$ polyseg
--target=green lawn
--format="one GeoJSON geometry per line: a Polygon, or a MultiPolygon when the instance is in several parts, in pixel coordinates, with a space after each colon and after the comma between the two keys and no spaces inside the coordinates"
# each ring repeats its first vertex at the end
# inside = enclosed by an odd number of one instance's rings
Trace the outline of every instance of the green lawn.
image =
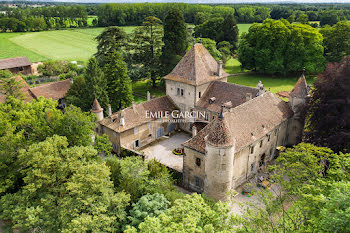
{"type": "Polygon", "coordinates": [[[147,91],[149,91],[151,95],[151,97],[160,97],[165,95],[165,88],[159,85],[161,84],[157,83],[157,87],[155,88],[152,87],[152,83],[150,80],[146,80],[144,81],[139,81],[133,84],[134,99],[136,103],[140,103],[145,101],[147,100],[146,95],[147,97],[147,91]]]}
{"type": "Polygon", "coordinates": [[[239,34],[242,34],[244,32],[248,32],[249,29],[252,24],[238,24],[239,34]]]}
{"type": "MultiPolygon", "coordinates": [[[[256,87],[257,83],[261,80],[267,90],[270,88],[271,92],[276,93],[280,91],[291,91],[295,85],[299,77],[298,76],[284,77],[274,77],[270,75],[261,75],[257,74],[247,73],[248,74],[244,74],[236,76],[232,76],[228,78],[228,82],[252,87],[256,87]]],[[[308,84],[312,85],[314,81],[314,77],[307,77],[307,80],[308,84]]]]}

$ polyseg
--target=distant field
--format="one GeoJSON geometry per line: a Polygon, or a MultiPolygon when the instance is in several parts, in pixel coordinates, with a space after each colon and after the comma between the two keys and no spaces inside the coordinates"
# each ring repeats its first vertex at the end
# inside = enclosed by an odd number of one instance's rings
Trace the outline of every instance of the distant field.
{"type": "Polygon", "coordinates": [[[248,32],[249,29],[252,24],[238,24],[239,33],[240,35],[244,32],[248,32]]]}
{"type": "MultiPolygon", "coordinates": [[[[33,62],[42,61],[50,59],[59,60],[70,60],[87,61],[96,51],[96,43],[93,39],[102,32],[105,28],[86,28],[82,29],[72,29],[51,31],[20,33],[0,33],[0,59],[13,57],[24,56],[28,57],[33,62]]],[[[240,24],[238,25],[240,33],[247,31],[251,24],[240,24]]],[[[122,28],[128,33],[130,33],[137,27],[133,26],[127,26],[122,28]]],[[[89,23],[91,23],[94,17],[89,17],[89,23]]]]}

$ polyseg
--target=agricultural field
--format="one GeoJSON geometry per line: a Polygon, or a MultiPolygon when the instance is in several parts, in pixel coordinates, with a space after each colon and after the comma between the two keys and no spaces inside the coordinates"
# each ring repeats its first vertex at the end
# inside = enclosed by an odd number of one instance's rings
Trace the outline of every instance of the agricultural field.
{"type": "MultiPolygon", "coordinates": [[[[49,31],[22,33],[0,33],[0,59],[13,57],[24,56],[28,57],[33,62],[43,61],[51,59],[56,60],[70,60],[85,61],[96,52],[96,43],[93,39],[102,32],[105,28],[87,28],[83,29],[73,29],[49,31]]],[[[247,31],[251,24],[239,24],[240,33],[241,32],[247,31]]],[[[128,33],[130,33],[137,27],[133,26],[127,26],[122,28],[128,33]]]]}

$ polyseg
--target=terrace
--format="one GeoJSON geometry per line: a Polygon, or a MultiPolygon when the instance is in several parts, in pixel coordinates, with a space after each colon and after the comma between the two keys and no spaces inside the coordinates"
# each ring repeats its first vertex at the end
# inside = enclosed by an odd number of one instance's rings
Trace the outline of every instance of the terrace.
{"type": "Polygon", "coordinates": [[[144,147],[141,151],[144,153],[145,159],[149,160],[150,159],[155,159],[166,166],[182,173],[183,169],[183,155],[176,155],[172,153],[175,148],[182,148],[182,144],[186,141],[192,137],[190,135],[182,132],[173,134],[172,136],[165,136],[158,140],[144,147]]]}

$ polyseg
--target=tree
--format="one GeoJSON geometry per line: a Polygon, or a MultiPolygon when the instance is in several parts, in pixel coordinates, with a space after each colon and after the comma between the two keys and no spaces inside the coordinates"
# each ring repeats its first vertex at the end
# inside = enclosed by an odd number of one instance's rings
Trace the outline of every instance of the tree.
{"type": "Polygon", "coordinates": [[[232,48],[231,47],[231,52],[237,48],[238,36],[238,28],[237,23],[233,15],[228,15],[224,20],[222,27],[223,33],[222,38],[219,40],[216,41],[219,42],[226,41],[230,43],[232,48]]]}
{"type": "Polygon", "coordinates": [[[308,141],[315,143],[315,144],[329,147],[336,151],[348,151],[350,148],[350,118],[349,99],[348,94],[350,90],[350,81],[349,77],[350,73],[350,57],[348,56],[338,63],[330,63],[327,67],[326,71],[318,76],[313,88],[311,99],[309,102],[308,133],[308,141]]]}
{"type": "MultiPolygon", "coordinates": [[[[213,17],[215,18],[210,18],[209,20],[202,24],[195,27],[194,30],[194,35],[198,38],[202,37],[203,38],[208,38],[215,41],[220,41],[220,39],[224,37],[223,33],[224,33],[223,29],[224,18],[220,17],[213,17]]],[[[227,34],[227,29],[228,31],[230,26],[229,24],[225,29],[225,30],[227,34]]]]}
{"type": "Polygon", "coordinates": [[[173,206],[165,212],[161,213],[158,217],[147,217],[144,222],[140,223],[138,232],[135,228],[129,228],[125,231],[128,233],[139,232],[232,232],[234,228],[231,216],[228,206],[220,202],[216,203],[212,206],[205,202],[205,201],[199,194],[194,194],[192,195],[187,195],[182,199],[176,200],[173,206]]]}
{"type": "Polygon", "coordinates": [[[314,73],[322,71],[325,64],[325,60],[323,56],[322,36],[318,30],[307,25],[299,24],[291,24],[284,20],[276,20],[266,19],[263,24],[253,24],[250,28],[248,33],[242,36],[238,53],[239,59],[244,69],[252,69],[264,74],[281,74],[285,75],[291,73],[301,72],[304,68],[309,72],[314,73]]]}
{"type": "Polygon", "coordinates": [[[322,11],[320,17],[320,26],[328,25],[332,26],[337,23],[340,19],[337,11],[322,11]]]}
{"type": "Polygon", "coordinates": [[[164,21],[164,34],[163,41],[164,45],[162,49],[162,55],[160,59],[161,61],[163,74],[167,74],[171,71],[184,55],[188,46],[187,34],[186,25],[182,14],[177,8],[173,8],[169,10],[169,11],[164,21]]]}
{"type": "Polygon", "coordinates": [[[80,109],[72,106],[66,108],[66,113],[64,114],[56,108],[57,102],[48,99],[40,98],[36,101],[25,103],[12,97],[4,104],[0,104],[0,193],[13,192],[17,191],[21,186],[23,182],[20,172],[20,166],[18,158],[18,154],[19,150],[28,148],[31,144],[40,142],[56,134],[66,137],[70,146],[84,146],[91,145],[92,141],[91,137],[92,133],[91,129],[95,127],[95,117],[90,113],[82,113],[80,109]]]}
{"type": "Polygon", "coordinates": [[[102,66],[105,64],[105,60],[109,53],[113,53],[114,51],[115,50],[122,51],[121,49],[124,45],[124,40],[126,39],[126,35],[125,31],[121,28],[116,26],[110,26],[105,29],[100,35],[95,38],[98,44],[97,48],[97,52],[95,56],[100,65],[102,66]]]}
{"type": "Polygon", "coordinates": [[[135,203],[131,206],[133,207],[131,211],[130,212],[129,221],[130,219],[130,226],[136,227],[137,228],[140,223],[144,221],[147,216],[152,217],[156,217],[167,210],[170,203],[164,196],[163,194],[156,193],[151,195],[149,194],[145,195],[140,198],[137,203],[135,203]]]}
{"type": "Polygon", "coordinates": [[[298,19],[297,17],[296,21],[303,24],[307,24],[309,20],[308,17],[308,15],[304,13],[300,14],[299,13],[298,19]]]}
{"type": "Polygon", "coordinates": [[[350,54],[350,23],[345,21],[341,21],[334,25],[332,27],[327,25],[324,27],[320,29],[320,33],[322,34],[324,38],[324,42],[325,54],[328,61],[333,62],[338,62],[345,56],[350,54]]]}
{"type": "Polygon", "coordinates": [[[22,101],[25,97],[24,93],[20,90],[23,86],[23,84],[19,81],[16,78],[10,71],[4,70],[0,70],[0,94],[4,95],[6,99],[11,96],[12,96],[18,99],[22,99],[22,101]]]}
{"type": "Polygon", "coordinates": [[[113,108],[115,109],[119,109],[128,107],[133,101],[132,88],[131,80],[127,74],[127,66],[123,59],[121,53],[115,50],[111,51],[105,59],[104,73],[107,81],[107,88],[109,99],[113,108]]]}
{"type": "Polygon", "coordinates": [[[84,111],[90,111],[94,98],[97,98],[103,109],[107,112],[107,106],[109,103],[109,99],[107,91],[107,82],[105,78],[104,79],[104,74],[98,64],[97,60],[93,56],[89,61],[87,66],[84,72],[83,77],[79,77],[75,79],[72,85],[68,91],[65,98],[68,104],[72,104],[79,107],[84,111]]]}
{"type": "Polygon", "coordinates": [[[13,194],[7,194],[1,198],[1,203],[2,217],[9,218],[13,221],[14,226],[29,231],[36,229],[46,232],[83,232],[81,231],[101,232],[112,231],[121,227],[122,222],[126,220],[125,208],[128,204],[129,196],[122,192],[115,194],[113,190],[113,185],[109,177],[110,172],[103,161],[97,156],[97,152],[91,146],[85,147],[72,147],[68,148],[68,142],[65,137],[53,136],[42,142],[32,145],[26,150],[19,151],[19,157],[24,184],[20,191],[13,194]]]}
{"type": "Polygon", "coordinates": [[[344,204],[349,198],[348,190],[350,166],[349,168],[350,154],[335,154],[330,148],[318,147],[311,144],[302,143],[293,147],[289,148],[282,152],[276,160],[276,165],[270,166],[269,169],[273,175],[270,178],[279,186],[271,191],[267,190],[257,191],[257,195],[258,203],[253,203],[245,207],[246,213],[242,216],[237,216],[235,224],[243,226],[236,232],[347,232],[348,226],[346,216],[346,211],[348,204],[344,204]]]}
{"type": "Polygon", "coordinates": [[[160,73],[160,58],[162,49],[162,45],[163,31],[161,24],[161,20],[153,16],[150,16],[145,19],[142,26],[135,29],[132,35],[131,41],[132,41],[131,49],[131,53],[132,59],[134,64],[142,64],[143,77],[150,77],[152,81],[152,86],[155,87],[156,86],[156,82],[159,77],[160,73]]]}

